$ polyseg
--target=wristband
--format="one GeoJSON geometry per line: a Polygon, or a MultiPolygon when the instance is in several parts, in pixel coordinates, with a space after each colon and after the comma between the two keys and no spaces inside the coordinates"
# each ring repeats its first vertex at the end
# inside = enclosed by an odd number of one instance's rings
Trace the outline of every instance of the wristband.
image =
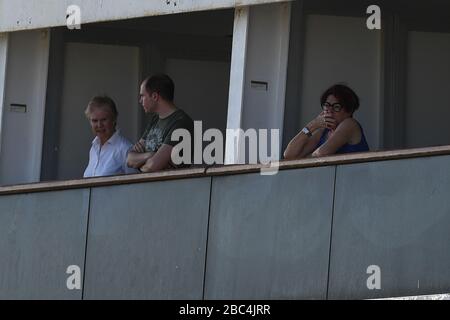
{"type": "Polygon", "coordinates": [[[306,127],[305,127],[300,131],[309,137],[313,136],[312,135],[311,131],[306,127]]]}

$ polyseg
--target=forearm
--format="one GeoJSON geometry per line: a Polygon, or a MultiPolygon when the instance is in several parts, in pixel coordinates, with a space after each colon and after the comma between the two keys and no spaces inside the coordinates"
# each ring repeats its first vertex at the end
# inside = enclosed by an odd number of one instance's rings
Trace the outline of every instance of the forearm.
{"type": "Polygon", "coordinates": [[[289,160],[290,159],[294,159],[298,157],[302,152],[308,141],[309,137],[306,135],[300,132],[290,141],[284,153],[284,158],[289,160]]]}
{"type": "MultiPolygon", "coordinates": [[[[300,158],[305,156],[304,151],[310,139],[310,137],[304,133],[300,132],[290,141],[284,153],[284,158],[287,159],[291,159],[300,158]]],[[[312,121],[306,125],[310,132],[312,133],[318,129],[318,128],[314,121],[312,121]]]]}
{"type": "Polygon", "coordinates": [[[127,163],[128,167],[138,169],[142,167],[146,162],[149,159],[155,154],[151,152],[140,153],[132,151],[130,151],[127,158],[127,163]]]}
{"type": "Polygon", "coordinates": [[[145,161],[145,163],[140,167],[140,171],[144,173],[146,173],[158,171],[165,169],[168,167],[167,164],[165,164],[152,157],[145,161]]]}
{"type": "Polygon", "coordinates": [[[153,172],[166,169],[168,168],[171,162],[171,152],[173,148],[173,147],[169,145],[163,144],[161,147],[154,156],[146,160],[145,164],[144,164],[140,167],[140,171],[143,172],[153,172]]]}

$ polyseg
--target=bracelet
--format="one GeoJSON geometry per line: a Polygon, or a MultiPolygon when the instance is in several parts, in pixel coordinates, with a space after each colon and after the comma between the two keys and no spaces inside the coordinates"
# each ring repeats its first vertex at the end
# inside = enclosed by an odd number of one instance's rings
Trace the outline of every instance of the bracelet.
{"type": "Polygon", "coordinates": [[[309,137],[312,137],[312,134],[308,127],[305,126],[301,131],[303,133],[309,137]]]}

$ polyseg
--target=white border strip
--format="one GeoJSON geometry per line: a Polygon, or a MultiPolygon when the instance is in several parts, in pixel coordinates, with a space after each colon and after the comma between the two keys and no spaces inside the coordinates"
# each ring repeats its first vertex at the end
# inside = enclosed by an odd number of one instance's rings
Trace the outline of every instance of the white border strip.
{"type": "MultiPolygon", "coordinates": [[[[6,78],[7,67],[8,45],[8,33],[0,33],[0,154],[1,156],[2,137],[2,133],[3,113],[5,109],[4,105],[5,103],[6,78]]],[[[1,162],[1,157],[0,160],[1,162]]]]}
{"type": "Polygon", "coordinates": [[[373,300],[450,300],[450,294],[436,294],[432,295],[423,295],[415,296],[395,297],[391,298],[375,299],[370,299],[373,300]]]}
{"type": "Polygon", "coordinates": [[[4,32],[61,26],[66,26],[66,14],[67,8],[71,5],[77,5],[81,11],[81,24],[94,22],[118,20],[151,16],[198,11],[233,8],[244,6],[291,1],[292,0],[135,0],[131,1],[115,0],[0,0],[0,32],[4,32]]]}
{"type": "MultiPolygon", "coordinates": [[[[249,7],[237,8],[235,12],[232,50],[231,66],[229,92],[227,123],[227,129],[241,129],[243,108],[244,90],[246,63],[248,36],[249,20],[250,11],[249,7]]],[[[240,143],[238,135],[237,140],[231,138],[227,131],[225,155],[225,164],[233,164],[238,163],[239,156],[238,152],[240,143]]]]}

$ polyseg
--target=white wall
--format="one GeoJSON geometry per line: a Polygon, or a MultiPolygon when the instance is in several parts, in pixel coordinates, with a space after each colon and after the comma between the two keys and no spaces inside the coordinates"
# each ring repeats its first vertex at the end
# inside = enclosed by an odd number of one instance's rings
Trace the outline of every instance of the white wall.
{"type": "Polygon", "coordinates": [[[175,102],[177,106],[187,112],[193,120],[203,121],[203,130],[210,128],[216,128],[224,131],[226,128],[230,63],[228,62],[169,59],[166,62],[166,73],[174,80],[175,86],[175,102]]]}
{"type": "Polygon", "coordinates": [[[243,128],[270,129],[283,129],[285,89],[286,83],[290,17],[290,4],[275,4],[251,7],[250,14],[247,56],[244,91],[243,128]],[[251,86],[251,81],[260,81],[268,83],[268,90],[266,91],[256,89],[251,86]]]}
{"type": "Polygon", "coordinates": [[[405,127],[406,147],[421,147],[441,145],[446,145],[450,144],[450,127],[448,120],[450,117],[450,82],[449,78],[450,72],[450,33],[410,32],[408,42],[407,90],[406,101],[406,116],[405,127]]]}
{"type": "Polygon", "coordinates": [[[8,43],[8,34],[6,33],[0,34],[0,156],[1,154],[1,150],[2,128],[2,122],[4,107],[5,88],[6,72],[7,63],[8,43]]]}
{"type": "Polygon", "coordinates": [[[43,31],[35,31],[9,33],[9,43],[3,118],[0,164],[0,183],[4,185],[39,181],[40,173],[44,119],[47,76],[49,48],[49,34],[47,30],[43,31]],[[27,113],[19,113],[10,111],[10,104],[27,104],[27,113]]]}
{"type": "Polygon", "coordinates": [[[353,115],[362,125],[372,151],[380,147],[380,81],[381,59],[381,35],[379,31],[367,30],[365,18],[310,15],[306,17],[306,34],[304,48],[304,53],[301,106],[301,116],[299,124],[299,130],[308,122],[320,113],[320,96],[327,88],[336,83],[341,82],[345,83],[357,93],[360,99],[360,109],[353,115]]]}
{"type": "MultiPolygon", "coordinates": [[[[231,129],[235,130],[242,127],[242,115],[244,96],[245,70],[247,55],[248,34],[250,9],[249,7],[235,8],[234,18],[232,43],[231,62],[229,94],[227,113],[227,129],[231,129]]],[[[230,137],[227,132],[226,140],[225,157],[225,164],[233,164],[239,162],[239,153],[236,149],[240,142],[236,141],[234,137],[230,137]]]]}
{"type": "MultiPolygon", "coordinates": [[[[290,3],[282,3],[250,7],[249,14],[238,19],[248,19],[248,25],[243,22],[238,25],[241,29],[235,29],[234,36],[241,39],[233,39],[233,50],[236,51],[246,47],[246,56],[237,52],[233,52],[233,58],[244,61],[232,61],[232,65],[245,69],[243,88],[235,86],[230,86],[230,104],[239,102],[239,96],[242,96],[242,104],[240,108],[233,105],[228,106],[228,128],[234,129],[240,124],[241,129],[278,129],[280,133],[279,149],[281,153],[281,140],[283,128],[284,111],[290,24],[290,3]],[[252,81],[267,83],[267,90],[252,87],[252,81]]],[[[243,161],[247,162],[248,156],[236,154],[237,148],[228,139],[226,150],[226,163],[229,164],[243,161]]],[[[271,154],[270,143],[268,147],[269,154],[271,154]]],[[[239,71],[235,70],[232,73],[238,74],[239,71]]],[[[240,141],[235,144],[245,143],[240,141]]]]}
{"type": "Polygon", "coordinates": [[[75,43],[67,43],[64,70],[62,101],[58,162],[58,179],[69,179],[82,177],[85,168],[88,162],[88,155],[91,142],[94,138],[87,120],[84,115],[84,111],[90,99],[96,95],[108,94],[115,102],[119,113],[118,124],[121,129],[122,134],[133,142],[138,138],[139,106],[138,102],[139,90],[139,49],[134,47],[75,43]]]}

